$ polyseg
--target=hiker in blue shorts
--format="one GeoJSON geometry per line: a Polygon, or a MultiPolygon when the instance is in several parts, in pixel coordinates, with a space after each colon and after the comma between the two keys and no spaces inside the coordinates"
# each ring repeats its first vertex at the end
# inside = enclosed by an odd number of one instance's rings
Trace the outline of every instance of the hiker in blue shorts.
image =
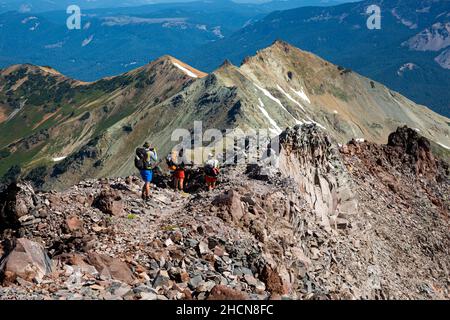
{"type": "Polygon", "coordinates": [[[153,170],[157,165],[158,159],[156,149],[151,147],[150,143],[146,142],[142,147],[136,149],[135,165],[137,169],[139,169],[141,177],[144,182],[144,185],[142,189],[142,199],[147,201],[150,197],[150,184],[153,179],[153,170]]]}

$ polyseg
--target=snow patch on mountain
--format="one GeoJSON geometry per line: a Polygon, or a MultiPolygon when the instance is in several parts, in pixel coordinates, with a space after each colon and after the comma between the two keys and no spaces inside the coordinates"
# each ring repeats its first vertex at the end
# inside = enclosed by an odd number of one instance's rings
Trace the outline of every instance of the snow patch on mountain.
{"type": "Polygon", "coordinates": [[[198,76],[194,73],[188,69],[182,66],[176,62],[173,62],[174,66],[178,68],[188,75],[189,76],[193,78],[198,78],[198,76]]]}
{"type": "Polygon", "coordinates": [[[33,20],[37,20],[39,19],[35,16],[31,16],[29,17],[28,17],[22,20],[21,23],[24,24],[28,23],[28,22],[33,20]]]}
{"type": "Polygon", "coordinates": [[[197,24],[195,27],[200,30],[205,31],[207,31],[207,26],[203,24],[199,25],[201,24],[197,24]]]}
{"type": "Polygon", "coordinates": [[[416,10],[417,13],[429,13],[431,8],[429,5],[428,7],[426,7],[419,9],[416,10]]]}
{"type": "Polygon", "coordinates": [[[437,142],[439,145],[448,150],[450,150],[450,147],[439,142],[437,142]]]}
{"type": "Polygon", "coordinates": [[[305,111],[304,107],[297,101],[294,99],[278,85],[277,86],[278,90],[282,93],[290,100],[296,104],[304,111],[305,111]]]}
{"type": "Polygon", "coordinates": [[[52,44],[45,45],[44,48],[49,49],[62,48],[64,43],[65,42],[62,41],[52,44]]]}
{"type": "Polygon", "coordinates": [[[34,31],[39,27],[40,23],[38,22],[36,22],[33,26],[29,28],[30,31],[34,31]]]}
{"type": "Polygon", "coordinates": [[[302,122],[295,118],[283,105],[280,100],[274,97],[268,90],[261,87],[256,84],[254,84],[257,88],[263,92],[265,96],[266,96],[270,99],[275,102],[284,110],[294,119],[297,124],[301,124],[302,122]]]}
{"type": "Polygon", "coordinates": [[[55,162],[59,162],[67,158],[65,157],[67,156],[61,156],[63,157],[58,157],[52,158],[52,161],[55,162]]]}
{"type": "Polygon", "coordinates": [[[136,65],[138,63],[136,61],[132,61],[132,62],[124,64],[121,64],[126,68],[130,66],[136,65]]]}
{"type": "Polygon", "coordinates": [[[308,97],[304,91],[304,89],[302,86],[300,91],[297,91],[292,88],[290,89],[295,93],[302,99],[306,102],[309,103],[311,103],[310,99],[308,97]]]}
{"type": "Polygon", "coordinates": [[[288,112],[286,108],[283,105],[280,100],[276,98],[266,89],[261,87],[256,84],[255,85],[256,87],[263,92],[265,96],[266,96],[270,99],[275,102],[286,111],[288,112]]]}
{"type": "Polygon", "coordinates": [[[184,30],[188,29],[189,25],[184,21],[169,21],[162,24],[163,29],[164,28],[172,28],[184,30]]]}
{"type": "Polygon", "coordinates": [[[259,97],[259,104],[258,106],[262,113],[268,120],[271,125],[272,125],[273,129],[271,127],[271,131],[272,131],[278,135],[281,134],[282,130],[277,124],[275,120],[272,118],[270,116],[265,108],[265,107],[261,99],[259,97]]]}
{"type": "Polygon", "coordinates": [[[326,130],[326,127],[319,123],[315,121],[308,117],[309,121],[305,121],[305,124],[314,124],[325,130],[326,130]]]}
{"type": "Polygon", "coordinates": [[[217,26],[215,27],[214,27],[212,31],[214,35],[215,35],[219,38],[221,39],[224,38],[224,37],[221,31],[221,26],[217,26]]]}

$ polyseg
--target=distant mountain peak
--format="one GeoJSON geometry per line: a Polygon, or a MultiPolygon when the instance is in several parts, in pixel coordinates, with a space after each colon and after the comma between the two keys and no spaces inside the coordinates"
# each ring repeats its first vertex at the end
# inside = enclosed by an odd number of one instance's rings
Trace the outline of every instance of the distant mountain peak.
{"type": "Polygon", "coordinates": [[[194,79],[197,78],[204,78],[208,74],[196,69],[180,60],[172,56],[168,55],[165,55],[158,58],[139,68],[129,71],[128,74],[139,74],[143,72],[150,72],[155,70],[155,67],[161,73],[174,71],[178,73],[182,73],[187,76],[194,79]]]}
{"type": "Polygon", "coordinates": [[[17,84],[11,88],[17,88],[24,82],[28,79],[31,74],[35,75],[39,75],[46,78],[53,78],[57,82],[63,82],[67,81],[73,85],[82,85],[87,83],[79,81],[66,76],[61,73],[55,69],[51,67],[47,66],[40,66],[27,63],[23,64],[16,64],[0,70],[0,75],[12,79],[16,79],[13,81],[17,84]]]}
{"type": "Polygon", "coordinates": [[[208,74],[196,69],[185,63],[171,56],[163,56],[167,59],[176,67],[180,70],[182,71],[188,76],[192,78],[202,78],[207,76],[208,74]]]}
{"type": "Polygon", "coordinates": [[[164,55],[160,60],[167,61],[169,62],[175,67],[184,73],[191,78],[203,78],[207,76],[208,74],[199,70],[198,70],[184,62],[174,57],[168,55],[164,55]]]}
{"type": "Polygon", "coordinates": [[[26,63],[23,64],[15,64],[1,70],[2,75],[3,74],[10,74],[16,72],[20,70],[28,72],[42,72],[60,76],[63,76],[60,72],[53,68],[48,66],[40,66],[32,64],[26,63]]]}
{"type": "Polygon", "coordinates": [[[212,73],[215,74],[227,74],[237,72],[239,68],[230,61],[230,60],[227,59],[223,61],[223,63],[212,73]]]}
{"type": "Polygon", "coordinates": [[[287,42],[281,39],[278,39],[274,41],[269,48],[271,47],[286,48],[293,48],[293,46],[287,42]]]}
{"type": "Polygon", "coordinates": [[[225,59],[221,65],[220,67],[226,67],[233,66],[232,62],[228,59],[225,59]]]}

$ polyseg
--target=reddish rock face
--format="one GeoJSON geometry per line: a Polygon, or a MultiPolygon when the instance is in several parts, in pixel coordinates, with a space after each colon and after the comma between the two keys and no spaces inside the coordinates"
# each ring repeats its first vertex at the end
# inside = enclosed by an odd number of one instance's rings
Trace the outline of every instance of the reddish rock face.
{"type": "MultiPolygon", "coordinates": [[[[231,220],[235,222],[239,222],[243,218],[245,213],[242,202],[241,203],[239,192],[231,190],[221,195],[220,195],[214,199],[213,204],[214,205],[221,207],[228,213],[231,220]]],[[[221,216],[224,220],[228,220],[227,216],[223,215],[221,216]]]]}
{"type": "Polygon", "coordinates": [[[431,151],[430,143],[428,139],[419,135],[419,133],[412,129],[405,126],[406,127],[400,127],[394,132],[389,135],[388,140],[388,146],[396,148],[411,156],[410,160],[415,167],[416,174],[435,175],[437,170],[437,163],[431,151]]]}
{"type": "Polygon", "coordinates": [[[263,270],[261,276],[262,280],[266,283],[266,286],[269,291],[274,294],[278,294],[282,295],[290,293],[289,292],[289,285],[283,277],[277,272],[270,267],[266,265],[263,270]]]}
{"type": "Polygon", "coordinates": [[[77,253],[74,253],[70,254],[64,254],[58,257],[59,263],[66,264],[71,266],[75,266],[79,267],[82,272],[88,274],[94,275],[98,274],[98,272],[95,267],[94,268],[91,264],[90,266],[87,261],[88,261],[87,257],[82,254],[77,253]]]}
{"type": "Polygon", "coordinates": [[[243,292],[233,289],[223,285],[218,285],[214,286],[209,295],[208,300],[248,300],[249,298],[247,294],[243,292]]]}
{"type": "Polygon", "coordinates": [[[180,282],[185,283],[189,282],[190,278],[188,273],[184,271],[183,270],[180,274],[179,278],[180,282]]]}
{"type": "Polygon", "coordinates": [[[115,190],[107,189],[103,189],[100,194],[94,201],[93,206],[97,208],[104,213],[116,216],[122,215],[124,212],[124,207],[120,193],[115,190]]]}
{"type": "Polygon", "coordinates": [[[126,263],[116,258],[112,258],[108,256],[95,253],[88,253],[88,262],[96,268],[101,275],[105,277],[110,278],[124,282],[130,284],[134,282],[134,277],[132,272],[126,263]]]}

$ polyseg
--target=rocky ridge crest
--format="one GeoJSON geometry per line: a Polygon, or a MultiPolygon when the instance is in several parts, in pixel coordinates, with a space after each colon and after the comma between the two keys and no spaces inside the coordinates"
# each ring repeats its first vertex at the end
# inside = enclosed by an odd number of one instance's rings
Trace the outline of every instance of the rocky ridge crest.
{"type": "MultiPolygon", "coordinates": [[[[240,164],[223,168],[218,189],[209,193],[194,188],[191,194],[183,195],[166,188],[163,176],[159,179],[151,200],[145,203],[139,199],[140,181],[135,177],[84,181],[63,192],[36,192],[26,183],[17,183],[0,193],[0,224],[2,228],[0,251],[3,286],[0,290],[2,299],[212,299],[385,299],[449,299],[448,284],[450,238],[448,234],[449,191],[448,166],[432,157],[424,139],[405,128],[399,128],[386,145],[355,141],[339,146],[314,125],[304,125],[289,129],[281,135],[280,170],[268,170],[264,175],[258,175],[259,170],[240,164]]],[[[194,185],[201,183],[201,174],[195,173],[195,177],[194,185]]]]}

